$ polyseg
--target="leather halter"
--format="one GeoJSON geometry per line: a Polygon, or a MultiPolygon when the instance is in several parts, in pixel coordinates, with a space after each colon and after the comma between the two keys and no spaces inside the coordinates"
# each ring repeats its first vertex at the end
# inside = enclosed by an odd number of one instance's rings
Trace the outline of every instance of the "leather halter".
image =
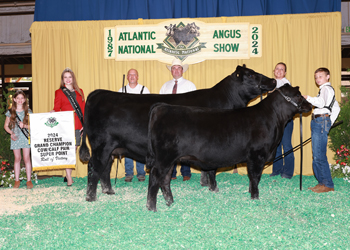
{"type": "Polygon", "coordinates": [[[277,88],[276,90],[282,95],[287,102],[289,102],[296,107],[297,107],[298,110],[301,111],[300,105],[299,105],[290,98],[292,97],[289,97],[283,94],[281,90],[277,88]]]}

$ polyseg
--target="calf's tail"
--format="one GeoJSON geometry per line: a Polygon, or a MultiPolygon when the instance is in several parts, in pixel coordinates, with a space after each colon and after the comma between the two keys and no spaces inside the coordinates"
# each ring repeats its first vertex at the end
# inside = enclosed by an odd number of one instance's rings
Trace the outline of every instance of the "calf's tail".
{"type": "Polygon", "coordinates": [[[88,162],[90,158],[90,152],[88,146],[87,148],[86,139],[86,134],[84,130],[82,140],[82,145],[80,146],[79,153],[80,160],[84,162],[88,162]]]}
{"type": "Polygon", "coordinates": [[[159,103],[155,103],[157,104],[152,105],[149,112],[149,116],[148,133],[148,152],[146,158],[146,167],[147,169],[151,169],[153,166],[155,162],[155,155],[153,146],[152,141],[152,136],[153,138],[152,132],[152,128],[154,123],[155,117],[155,113],[154,115],[153,109],[159,105],[161,104],[159,103]]]}

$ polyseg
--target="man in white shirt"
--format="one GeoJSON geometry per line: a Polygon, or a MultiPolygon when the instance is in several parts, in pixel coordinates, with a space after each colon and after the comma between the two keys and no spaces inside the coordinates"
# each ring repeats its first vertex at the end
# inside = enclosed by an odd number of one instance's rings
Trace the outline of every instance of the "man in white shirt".
{"type": "Polygon", "coordinates": [[[189,67],[188,64],[184,64],[183,66],[181,60],[177,59],[174,59],[171,66],[167,64],[167,68],[171,71],[173,78],[173,79],[167,82],[162,86],[160,90],[160,94],[173,94],[173,90],[176,82],[177,84],[175,93],[177,94],[184,93],[196,90],[196,86],[190,81],[183,78],[182,76],[185,71],[187,71],[188,67],[189,67]]]}
{"type": "MultiPolygon", "coordinates": [[[[128,84],[120,89],[119,90],[118,92],[134,94],[150,94],[150,92],[147,87],[143,86],[138,83],[138,74],[137,70],[131,68],[128,72],[127,76],[128,84]]],[[[134,166],[133,159],[132,159],[125,157],[125,174],[126,172],[125,182],[131,182],[133,178],[134,174],[134,170],[133,172],[134,166]]],[[[137,177],[139,181],[145,181],[145,175],[144,164],[141,163],[136,161],[136,163],[137,177]]]]}
{"type": "MultiPolygon", "coordinates": [[[[184,93],[196,90],[196,86],[190,81],[183,78],[182,76],[184,72],[189,68],[188,64],[183,65],[181,60],[177,59],[173,59],[172,65],[167,65],[167,67],[171,72],[173,79],[167,82],[162,86],[160,90],[160,94],[177,94],[184,93]]],[[[181,164],[181,173],[183,177],[183,181],[185,181],[190,180],[191,176],[191,171],[190,166],[185,165],[181,164]]],[[[176,168],[177,164],[175,164],[174,169],[172,175],[172,180],[176,180],[176,168]]]]}
{"type": "Polygon", "coordinates": [[[147,87],[144,86],[139,84],[138,81],[138,74],[137,70],[133,69],[130,69],[128,72],[127,76],[128,84],[122,88],[120,88],[118,92],[136,94],[150,94],[150,92],[147,87]]]}

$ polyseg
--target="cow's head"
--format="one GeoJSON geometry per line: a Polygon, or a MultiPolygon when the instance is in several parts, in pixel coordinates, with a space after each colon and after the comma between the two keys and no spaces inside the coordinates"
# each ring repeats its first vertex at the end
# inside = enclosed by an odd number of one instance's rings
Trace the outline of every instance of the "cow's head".
{"type": "Polygon", "coordinates": [[[176,24],[172,25],[174,24],[170,24],[169,26],[163,26],[167,29],[166,34],[166,36],[172,36],[174,35],[174,31],[176,28],[176,24]]]}
{"type": "Polygon", "coordinates": [[[285,84],[285,85],[278,89],[276,89],[279,94],[288,102],[296,108],[298,113],[306,113],[312,110],[312,106],[301,94],[299,90],[299,87],[293,87],[288,84],[285,84]]]}
{"type": "Polygon", "coordinates": [[[272,90],[276,87],[276,80],[272,78],[269,78],[248,68],[244,65],[242,66],[237,66],[235,71],[232,75],[234,79],[235,80],[239,81],[246,87],[248,91],[246,91],[250,93],[253,95],[259,95],[272,90]]]}

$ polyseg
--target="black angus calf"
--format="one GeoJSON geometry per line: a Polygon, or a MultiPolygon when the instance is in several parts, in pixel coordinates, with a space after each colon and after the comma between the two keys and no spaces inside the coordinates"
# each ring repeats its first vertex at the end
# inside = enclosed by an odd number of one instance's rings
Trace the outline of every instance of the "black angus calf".
{"type": "MultiPolygon", "coordinates": [[[[249,190],[252,199],[259,199],[259,193],[258,186],[265,163],[274,159],[277,147],[282,138],[286,123],[297,113],[308,112],[313,108],[301,95],[298,86],[294,88],[287,84],[274,92],[258,104],[251,107],[232,110],[225,110],[196,107],[188,107],[164,104],[157,104],[151,109],[149,122],[148,145],[147,166],[151,168],[148,191],[147,206],[149,210],[156,211],[157,194],[160,188],[169,207],[173,202],[173,197],[170,187],[171,174],[175,163],[179,161],[188,164],[194,164],[204,170],[212,170],[209,175],[215,175],[217,168],[230,166],[240,163],[247,163],[248,176],[250,181],[249,190]]],[[[210,177],[210,189],[215,191],[216,185],[215,178],[210,177]]]]}
{"type": "Polygon", "coordinates": [[[161,102],[178,105],[207,107],[223,109],[231,109],[245,107],[249,101],[263,93],[274,89],[276,85],[276,81],[245,67],[237,66],[235,72],[225,78],[213,87],[209,89],[203,89],[183,94],[169,95],[158,95],[154,94],[144,95],[129,94],[114,92],[106,90],[96,90],[89,94],[86,103],[84,121],[84,132],[80,152],[80,159],[85,162],[89,160],[88,167],[88,183],[86,201],[96,201],[97,182],[101,179],[102,193],[114,194],[110,181],[110,176],[111,166],[115,156],[119,157],[124,156],[146,163],[147,147],[148,120],[150,107],[157,102],[161,102]],[[91,156],[86,144],[86,136],[88,137],[91,148],[91,156]]]}

